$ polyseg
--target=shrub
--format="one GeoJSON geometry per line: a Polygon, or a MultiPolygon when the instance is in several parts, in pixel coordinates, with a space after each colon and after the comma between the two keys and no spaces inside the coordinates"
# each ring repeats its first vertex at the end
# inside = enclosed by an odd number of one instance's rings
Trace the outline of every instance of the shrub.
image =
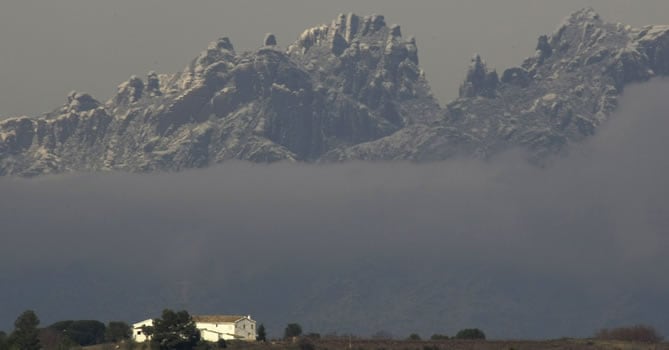
{"type": "Polygon", "coordinates": [[[77,344],[83,346],[88,346],[103,343],[105,339],[106,327],[104,323],[94,320],[66,320],[57,322],[47,327],[67,335],[67,337],[77,344]]]}
{"type": "Polygon", "coordinates": [[[378,331],[371,336],[371,339],[376,340],[391,340],[393,339],[393,335],[387,331],[381,330],[379,331],[378,331]]]}
{"type": "Polygon", "coordinates": [[[449,338],[449,336],[442,334],[434,334],[429,338],[432,340],[448,340],[449,338]]]}
{"type": "Polygon", "coordinates": [[[301,338],[298,344],[299,349],[302,350],[315,350],[315,347],[312,341],[308,338],[301,338]]]}
{"type": "Polygon", "coordinates": [[[596,333],[595,338],[605,340],[616,340],[638,342],[655,343],[659,342],[663,339],[656,331],[653,327],[645,325],[634,325],[636,326],[614,328],[612,329],[602,329],[596,333]]]}
{"type": "Polygon", "coordinates": [[[484,332],[477,328],[471,328],[467,329],[464,329],[459,331],[455,336],[456,339],[486,339],[484,332]]]}
{"type": "Polygon", "coordinates": [[[284,339],[289,339],[295,337],[299,337],[302,333],[302,329],[300,325],[296,323],[291,323],[286,326],[286,327],[284,331],[284,339]]]}
{"type": "Polygon", "coordinates": [[[420,341],[421,339],[420,335],[417,334],[417,333],[413,333],[409,335],[408,340],[416,341],[420,341]]]}
{"type": "Polygon", "coordinates": [[[105,336],[105,340],[109,342],[115,342],[113,343],[119,342],[123,340],[130,339],[132,335],[132,331],[131,327],[127,323],[120,321],[110,321],[106,327],[105,336]]]}
{"type": "Polygon", "coordinates": [[[266,330],[264,324],[261,323],[258,327],[257,330],[257,335],[256,340],[259,341],[265,342],[266,340],[266,330]]]}

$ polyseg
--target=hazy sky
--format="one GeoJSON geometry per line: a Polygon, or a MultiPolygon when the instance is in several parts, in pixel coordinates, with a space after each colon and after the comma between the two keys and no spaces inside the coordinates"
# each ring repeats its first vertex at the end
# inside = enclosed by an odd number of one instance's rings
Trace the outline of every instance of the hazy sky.
{"type": "Polygon", "coordinates": [[[533,52],[539,35],[551,32],[568,13],[591,5],[608,20],[638,25],[669,22],[669,1],[663,0],[428,0],[405,1],[387,0],[282,0],[278,1],[240,0],[48,0],[1,0],[0,5],[0,116],[36,115],[60,106],[70,90],[89,92],[99,99],[106,100],[114,93],[117,85],[133,74],[144,75],[151,70],[165,73],[179,71],[211,41],[222,36],[229,36],[238,50],[259,48],[265,32],[275,32],[282,47],[288,45],[306,28],[331,21],[338,13],[353,12],[363,15],[375,13],[385,14],[388,23],[402,24],[404,36],[413,35],[418,39],[420,59],[435,92],[443,104],[456,96],[458,84],[464,76],[470,57],[478,52],[493,66],[499,70],[519,64],[533,52]]]}
{"type": "Polygon", "coordinates": [[[195,313],[251,313],[277,337],[287,322],[300,322],[308,331],[368,334],[384,329],[402,338],[415,331],[426,337],[436,332],[452,335],[460,328],[481,327],[492,337],[518,338],[588,336],[599,328],[648,322],[669,335],[669,280],[665,277],[669,267],[669,207],[665,204],[669,193],[667,94],[669,81],[657,81],[629,89],[612,121],[586,143],[573,147],[571,156],[542,169],[527,164],[519,154],[507,154],[489,162],[458,160],[419,165],[408,163],[357,163],[324,165],[227,163],[213,168],[172,174],[89,174],[49,176],[32,179],[0,178],[0,221],[3,230],[0,251],[0,329],[8,329],[16,316],[25,309],[34,308],[46,324],[68,318],[136,321],[157,315],[163,307],[185,308],[195,313]]]}
{"type": "MultiPolygon", "coordinates": [[[[109,174],[59,175],[29,180],[0,178],[0,317],[0,329],[8,330],[17,314],[32,307],[46,323],[67,318],[121,319],[129,322],[155,315],[164,307],[187,308],[195,313],[250,313],[266,323],[275,336],[286,322],[298,322],[313,331],[390,331],[401,337],[418,330],[424,337],[436,332],[451,334],[463,327],[481,327],[495,337],[587,336],[600,327],[641,322],[652,323],[667,335],[669,282],[665,275],[669,268],[668,206],[669,186],[667,80],[628,89],[619,110],[596,137],[572,149],[572,155],[542,170],[528,165],[517,154],[508,154],[488,163],[459,160],[428,164],[260,165],[229,163],[210,169],[158,175],[109,174]]],[[[274,32],[284,47],[308,27],[331,21],[339,12],[383,13],[389,23],[402,24],[404,35],[416,35],[422,65],[442,104],[454,96],[473,52],[478,52],[499,71],[533,53],[538,35],[551,32],[569,12],[591,5],[608,20],[634,24],[669,23],[669,0],[499,0],[435,1],[344,0],[228,1],[126,0],[0,0],[0,115],[37,114],[61,105],[70,90],[87,91],[104,100],[131,74],[179,71],[213,39],[228,35],[238,50],[257,48],[266,32],[274,32]]]]}

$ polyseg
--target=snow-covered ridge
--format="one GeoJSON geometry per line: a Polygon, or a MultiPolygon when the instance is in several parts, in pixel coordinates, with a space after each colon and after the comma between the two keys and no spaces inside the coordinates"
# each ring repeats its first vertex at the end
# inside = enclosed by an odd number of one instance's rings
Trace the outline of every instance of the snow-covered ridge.
{"type": "Polygon", "coordinates": [[[375,160],[440,160],[459,154],[488,158],[509,147],[526,147],[538,162],[550,155],[568,151],[568,145],[592,135],[616,107],[625,85],[669,73],[669,26],[650,26],[639,28],[604,22],[593,9],[585,9],[568,16],[552,34],[539,36],[536,52],[519,65],[500,72],[487,67],[484,59],[476,54],[460,88],[460,97],[442,109],[435,101],[420,66],[415,38],[404,38],[398,25],[387,25],[383,15],[340,14],[332,22],[305,30],[285,51],[276,46],[277,38],[269,33],[256,51],[237,53],[228,37],[214,41],[178,74],[149,73],[144,77],[134,76],[119,86],[117,94],[104,104],[85,93],[71,93],[64,105],[38,118],[19,117],[0,121],[0,174],[29,176],[70,171],[124,170],[129,171],[175,170],[206,166],[232,159],[266,162],[286,160],[312,162],[356,159],[375,160]]]}

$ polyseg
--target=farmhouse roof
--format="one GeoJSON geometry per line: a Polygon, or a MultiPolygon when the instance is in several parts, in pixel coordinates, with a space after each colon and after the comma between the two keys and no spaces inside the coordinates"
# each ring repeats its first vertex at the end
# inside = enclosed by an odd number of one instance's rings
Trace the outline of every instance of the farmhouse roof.
{"type": "Polygon", "coordinates": [[[208,323],[230,323],[235,322],[246,317],[247,316],[235,315],[195,315],[191,317],[195,322],[208,323]]]}

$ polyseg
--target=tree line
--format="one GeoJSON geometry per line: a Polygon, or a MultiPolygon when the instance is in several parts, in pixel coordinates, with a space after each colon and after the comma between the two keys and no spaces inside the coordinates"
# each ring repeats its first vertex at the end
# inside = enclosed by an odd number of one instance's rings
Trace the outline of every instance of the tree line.
{"type": "MultiPolygon", "coordinates": [[[[58,350],[107,343],[125,342],[132,346],[132,328],[127,323],[120,321],[112,321],[107,324],[94,320],[68,320],[56,322],[44,328],[39,328],[40,320],[34,311],[28,310],[17,317],[14,323],[14,329],[10,334],[0,331],[0,350],[58,350]]],[[[167,350],[209,350],[228,347],[225,340],[221,339],[216,344],[203,341],[192,317],[186,310],[176,311],[165,309],[160,317],[153,319],[153,325],[143,327],[142,332],[149,337],[150,349],[167,350]]],[[[597,339],[655,343],[663,339],[652,326],[641,325],[600,330],[594,335],[597,339]]],[[[301,325],[297,323],[288,323],[284,330],[283,339],[298,343],[298,347],[303,350],[312,350],[314,347],[312,342],[321,338],[320,333],[308,333],[304,335],[301,325]]],[[[467,328],[459,331],[452,337],[442,334],[434,334],[429,338],[433,341],[455,339],[486,340],[485,332],[477,328],[467,328]]],[[[261,323],[257,328],[256,341],[268,341],[265,326],[261,323]]],[[[372,339],[389,340],[393,338],[389,333],[381,331],[372,336],[372,339]]],[[[411,341],[420,341],[423,339],[416,333],[412,333],[405,339],[411,341]]]]}
{"type": "Polygon", "coordinates": [[[39,327],[40,321],[36,313],[32,310],[27,310],[18,316],[14,323],[14,330],[9,334],[0,331],[0,350],[14,350],[67,349],[78,346],[86,346],[112,342],[118,342],[129,339],[131,335],[131,328],[127,323],[120,321],[112,321],[107,324],[94,320],[72,320],[60,321],[43,328],[39,327]]]}

